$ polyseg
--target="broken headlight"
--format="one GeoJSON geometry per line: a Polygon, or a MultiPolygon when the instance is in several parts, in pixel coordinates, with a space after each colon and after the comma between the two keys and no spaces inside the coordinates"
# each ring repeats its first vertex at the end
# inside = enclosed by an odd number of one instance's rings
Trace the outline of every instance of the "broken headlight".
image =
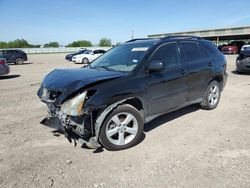
{"type": "Polygon", "coordinates": [[[84,111],[83,113],[83,108],[87,94],[87,91],[84,92],[67,101],[63,103],[61,107],[61,111],[65,114],[72,116],[78,116],[83,115],[84,111]]]}

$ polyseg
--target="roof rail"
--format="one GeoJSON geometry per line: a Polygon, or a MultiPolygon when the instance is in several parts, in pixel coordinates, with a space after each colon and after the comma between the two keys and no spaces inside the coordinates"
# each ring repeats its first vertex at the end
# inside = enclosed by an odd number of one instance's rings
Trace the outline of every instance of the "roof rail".
{"type": "Polygon", "coordinates": [[[162,40],[167,39],[177,38],[181,38],[196,39],[203,39],[201,37],[189,35],[172,35],[164,37],[163,36],[162,40]]]}
{"type": "Polygon", "coordinates": [[[131,40],[124,42],[126,43],[140,40],[149,40],[153,38],[139,38],[137,39],[131,39],[131,40]]]}
{"type": "Polygon", "coordinates": [[[168,36],[160,38],[149,38],[151,37],[147,38],[142,38],[132,39],[128,41],[124,42],[127,43],[135,41],[143,40],[158,39],[162,40],[171,39],[179,38],[181,39],[185,38],[186,39],[202,39],[201,37],[189,35],[170,35],[172,36],[168,36]]]}

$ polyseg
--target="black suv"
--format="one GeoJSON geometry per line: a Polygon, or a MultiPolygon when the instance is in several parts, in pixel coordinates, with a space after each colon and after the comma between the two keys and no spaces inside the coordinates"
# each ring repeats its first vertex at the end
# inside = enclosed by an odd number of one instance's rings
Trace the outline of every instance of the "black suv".
{"type": "Polygon", "coordinates": [[[148,38],[131,40],[110,50],[98,58],[88,66],[84,68],[72,69],[57,69],[48,74],[45,78],[38,92],[40,99],[47,104],[51,118],[55,117],[58,121],[51,121],[47,119],[42,122],[48,126],[55,126],[51,122],[60,122],[58,124],[62,129],[68,139],[77,138],[81,144],[85,143],[89,147],[94,147],[103,146],[110,150],[119,150],[128,148],[138,143],[143,135],[144,124],[161,115],[184,107],[189,105],[198,103],[204,109],[211,110],[217,107],[220,99],[222,89],[224,88],[227,78],[225,58],[211,42],[198,37],[186,36],[172,36],[167,38],[153,39],[148,38]]]}
{"type": "Polygon", "coordinates": [[[1,55],[5,58],[7,63],[14,63],[19,65],[24,63],[23,62],[28,60],[27,55],[24,51],[20,50],[9,49],[7,50],[0,50],[0,55],[1,55]]]}

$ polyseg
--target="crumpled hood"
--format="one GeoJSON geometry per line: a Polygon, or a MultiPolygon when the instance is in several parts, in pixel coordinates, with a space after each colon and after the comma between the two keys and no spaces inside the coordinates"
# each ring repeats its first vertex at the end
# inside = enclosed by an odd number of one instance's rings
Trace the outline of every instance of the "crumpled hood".
{"type": "MultiPolygon", "coordinates": [[[[44,79],[41,88],[43,87],[49,90],[57,91],[61,91],[62,93],[59,100],[62,100],[69,95],[78,90],[96,82],[98,82],[117,78],[126,76],[128,74],[126,73],[111,71],[102,70],[90,68],[75,68],[73,69],[56,69],[49,73],[44,79]]],[[[41,89],[38,92],[38,96],[41,97],[41,89]]]]}
{"type": "Polygon", "coordinates": [[[113,78],[121,77],[126,75],[125,73],[109,71],[100,70],[87,68],[78,68],[74,69],[56,69],[54,70],[46,76],[43,82],[43,86],[48,89],[53,90],[58,90],[62,91],[68,87],[75,87],[72,85],[81,83],[81,87],[83,87],[94,82],[113,78]]]}

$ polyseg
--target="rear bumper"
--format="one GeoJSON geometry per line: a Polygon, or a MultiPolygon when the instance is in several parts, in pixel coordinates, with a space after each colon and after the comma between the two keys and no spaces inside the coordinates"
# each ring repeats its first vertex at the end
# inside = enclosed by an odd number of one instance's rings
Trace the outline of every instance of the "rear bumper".
{"type": "Polygon", "coordinates": [[[226,71],[223,77],[223,81],[222,90],[224,89],[227,82],[228,77],[228,73],[226,71]]]}
{"type": "Polygon", "coordinates": [[[0,75],[4,75],[9,74],[10,70],[9,66],[6,64],[7,65],[2,65],[0,69],[0,75]]]}
{"type": "Polygon", "coordinates": [[[229,54],[227,55],[235,54],[234,51],[220,51],[224,54],[229,54]]]}

